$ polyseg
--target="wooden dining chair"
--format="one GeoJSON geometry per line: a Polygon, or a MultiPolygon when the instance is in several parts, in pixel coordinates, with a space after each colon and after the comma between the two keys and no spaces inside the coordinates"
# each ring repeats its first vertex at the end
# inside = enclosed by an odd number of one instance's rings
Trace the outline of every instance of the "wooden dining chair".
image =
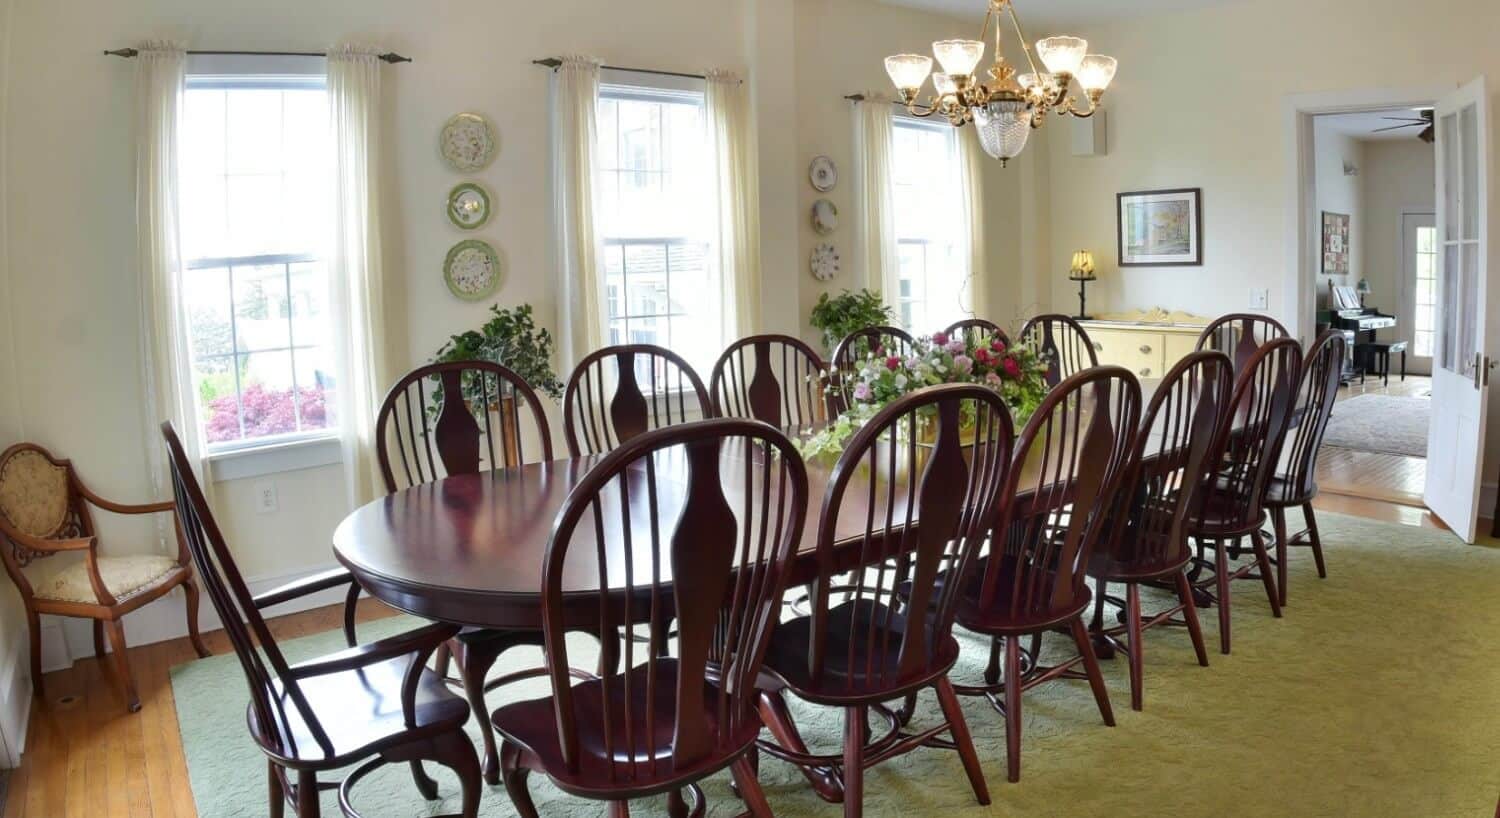
{"type": "Polygon", "coordinates": [[[1273,616],[1280,619],[1281,611],[1276,583],[1265,546],[1263,528],[1267,520],[1264,501],[1270,480],[1274,476],[1294,407],[1302,362],[1301,346],[1291,338],[1266,341],[1248,360],[1244,368],[1238,370],[1229,410],[1221,415],[1212,461],[1217,467],[1200,510],[1190,519],[1188,532],[1198,547],[1192,575],[1201,595],[1217,605],[1221,653],[1228,655],[1231,649],[1231,612],[1230,585],[1234,580],[1259,577],[1264,585],[1273,616]],[[1231,570],[1231,561],[1241,558],[1244,539],[1250,539],[1253,561],[1231,570]]]}
{"type": "Polygon", "coordinates": [[[1000,326],[986,319],[978,318],[968,318],[956,322],[945,329],[944,334],[950,337],[961,337],[971,346],[998,338],[1008,347],[1011,342],[1010,337],[1000,326]]]}
{"type": "MultiPolygon", "coordinates": [[[[530,461],[553,461],[552,435],[545,413],[533,388],[518,374],[504,366],[483,360],[427,364],[403,376],[388,392],[376,417],[376,448],[378,464],[388,494],[449,475],[515,468],[530,461]]],[[[436,669],[446,678],[450,654],[457,659],[460,681],[477,719],[484,748],[483,769],[488,783],[499,784],[499,758],[485,700],[487,690],[541,674],[544,669],[534,668],[487,680],[490,671],[502,653],[518,646],[542,646],[540,631],[465,628],[438,651],[436,669]]],[[[346,618],[353,615],[353,605],[345,604],[346,618]]]]}
{"type": "Polygon", "coordinates": [[[793,336],[768,334],[743,338],[730,345],[717,361],[712,372],[709,387],[715,414],[720,417],[740,417],[760,420],[780,429],[810,427],[826,421],[828,416],[823,362],[811,346],[793,336]]]}
{"type": "Polygon", "coordinates": [[[1246,313],[1234,313],[1219,317],[1210,323],[1199,336],[1196,346],[1197,350],[1213,350],[1223,352],[1230,356],[1236,373],[1242,371],[1257,350],[1270,340],[1291,337],[1283,324],[1268,315],[1246,313]]]}
{"type": "Polygon", "coordinates": [[[289,663],[263,617],[262,610],[305,595],[306,589],[278,589],[253,597],[206,502],[171,423],[160,427],[168,450],[176,505],[186,546],[238,659],[250,690],[246,721],[253,740],[268,760],[269,813],[279,818],[289,802],[298,818],[317,818],[320,814],[320,790],[338,788],[341,811],[355,817],[350,791],[364,776],[388,763],[408,763],[419,792],[429,801],[438,798],[437,784],[422,769],[423,760],[447,766],[460,777],[463,818],[477,817],[482,786],[478,759],[463,726],[470,714],[469,704],[449,691],[441,678],[424,664],[437,648],[459,631],[457,626],[435,624],[296,664],[289,663]],[[358,764],[339,784],[318,782],[319,776],[358,764]]]}
{"type": "Polygon", "coordinates": [[[1019,335],[1021,343],[1028,345],[1039,354],[1048,357],[1050,364],[1044,378],[1049,388],[1055,388],[1074,374],[1098,366],[1097,347],[1077,320],[1063,314],[1043,314],[1034,317],[1025,323],[1019,335]]]}
{"type": "Polygon", "coordinates": [[[1312,501],[1317,496],[1316,467],[1318,454],[1337,398],[1346,348],[1346,339],[1340,331],[1328,330],[1320,336],[1304,358],[1301,383],[1293,411],[1298,423],[1290,431],[1282,461],[1288,469],[1271,477],[1264,502],[1272,518],[1276,541],[1277,586],[1281,606],[1287,605],[1288,567],[1288,547],[1294,545],[1311,547],[1320,579],[1327,577],[1326,567],[1312,501]],[[1304,530],[1288,538],[1287,510],[1299,506],[1307,523],[1304,530]]]}
{"type": "Polygon", "coordinates": [[[587,355],[572,372],[564,394],[564,430],[570,456],[604,453],[647,431],[713,416],[712,403],[699,376],[681,356],[663,347],[646,344],[608,346],[587,355]]]}
{"type": "Polygon", "coordinates": [[[541,595],[552,696],[505,706],[493,713],[493,724],[503,737],[502,762],[506,789],[522,818],[538,816],[526,785],[530,771],[540,771],[569,795],[609,802],[609,815],[628,816],[630,800],[669,793],[669,815],[688,815],[681,791],[693,794],[697,816],[705,805],[697,781],[727,767],[752,816],[771,816],[751,758],[760,729],[755,685],[780,608],[791,559],[800,541],[808,496],[806,467],[785,435],[760,421],[717,419],[641,433],[606,455],[574,488],[559,511],[545,555],[541,595]],[[638,650],[626,639],[621,670],[575,685],[569,675],[567,632],[587,623],[601,631],[644,626],[652,638],[638,650]],[[581,582],[591,584],[596,591],[574,591],[581,582]]]}
{"type": "Polygon", "coordinates": [[[198,618],[199,594],[171,501],[135,505],[112,502],[90,491],[69,460],[57,458],[38,444],[19,443],[0,453],[0,559],[21,597],[29,628],[31,685],[38,699],[46,700],[41,664],[40,615],[51,615],[92,619],[95,657],[105,659],[105,632],[111,641],[113,666],[128,712],[138,712],[142,708],[130,668],[122,618],[181,586],[185,595],[187,628],[192,643],[200,658],[210,655],[199,635],[198,618]],[[174,555],[152,554],[101,556],[91,506],[120,515],[171,513],[178,546],[174,555]],[[69,552],[82,557],[39,579],[30,578],[23,569],[35,561],[69,552]]]}
{"type": "Polygon", "coordinates": [[[893,355],[905,358],[910,352],[915,340],[911,334],[899,327],[887,326],[872,326],[855,331],[841,340],[835,348],[830,359],[830,376],[833,380],[832,399],[830,403],[830,412],[835,415],[847,410],[853,403],[852,391],[853,373],[857,372],[862,362],[872,355],[893,355]]]}
{"type": "Polygon", "coordinates": [[[1152,393],[1103,534],[1086,571],[1096,581],[1095,614],[1091,632],[1128,656],[1132,710],[1143,709],[1143,673],[1144,631],[1160,625],[1186,626],[1200,665],[1209,665],[1194,598],[1185,570],[1193,554],[1187,533],[1189,521],[1201,505],[1215,464],[1210,460],[1221,414],[1227,412],[1233,384],[1232,364],[1221,352],[1196,352],[1180,360],[1152,393]],[[1178,602],[1145,618],[1142,611],[1140,589],[1143,584],[1163,585],[1177,591],[1178,602]],[[1105,601],[1117,602],[1123,609],[1126,624],[1107,628],[1104,624],[1105,601]],[[1124,584],[1127,593],[1123,600],[1106,596],[1109,583],[1124,584]]]}
{"type": "Polygon", "coordinates": [[[1140,417],[1140,389],[1135,377],[1122,367],[1106,366],[1075,373],[1050,392],[1019,435],[1003,496],[1010,498],[997,522],[993,544],[978,565],[956,616],[961,627],[991,639],[990,662],[982,685],[956,687],[959,694],[982,695],[1004,716],[1009,781],[1020,780],[1021,698],[1023,691],[1059,678],[1087,678],[1105,725],[1115,725],[1109,698],[1083,618],[1092,600],[1085,571],[1125,470],[1140,417]],[[1037,638],[1054,629],[1068,629],[1077,645],[1078,655],[1050,668],[1033,662],[1023,675],[1020,640],[1037,638]],[[1004,651],[1003,678],[998,661],[1004,651]],[[1082,662],[1083,675],[1072,669],[1082,662]]]}
{"type": "Polygon", "coordinates": [[[801,767],[812,778],[825,769],[841,770],[840,789],[846,817],[862,815],[864,769],[923,746],[939,746],[945,732],[959,753],[978,802],[990,803],[979,759],[948,674],[959,657],[959,647],[951,632],[964,583],[1001,507],[1013,436],[1009,412],[995,392],[974,385],[948,384],[917,390],[893,401],[857,431],[833,469],[826,492],[816,540],[818,571],[809,614],[780,623],[766,661],[762,715],[774,739],[759,744],[765,752],[801,767]],[[785,691],[815,704],[844,711],[844,743],[841,754],[811,754],[792,720],[784,698],[785,691]],[[904,718],[884,704],[929,688],[935,691],[944,719],[914,734],[903,731],[904,718]],[[890,728],[872,740],[866,723],[871,712],[881,717],[890,728]],[[842,573],[851,567],[863,573],[862,581],[847,585],[842,573]]]}

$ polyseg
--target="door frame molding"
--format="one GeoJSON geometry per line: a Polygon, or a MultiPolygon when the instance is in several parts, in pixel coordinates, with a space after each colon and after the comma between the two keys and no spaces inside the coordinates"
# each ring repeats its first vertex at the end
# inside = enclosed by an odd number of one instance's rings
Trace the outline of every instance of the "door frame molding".
{"type": "MultiPolygon", "coordinates": [[[[1409,244],[1406,229],[1406,221],[1408,217],[1429,216],[1436,226],[1435,203],[1433,208],[1414,205],[1400,207],[1396,216],[1397,250],[1401,265],[1400,269],[1401,281],[1401,310],[1409,315],[1415,314],[1415,283],[1406,277],[1406,264],[1414,250],[1409,244]]],[[[1431,375],[1430,369],[1433,357],[1420,358],[1409,351],[1408,357],[1409,361],[1425,361],[1429,370],[1427,374],[1431,375]]],[[[1402,334],[1414,347],[1415,323],[1409,325],[1409,331],[1402,334]]]]}
{"type": "Polygon", "coordinates": [[[1315,116],[1320,115],[1431,105],[1439,98],[1458,88],[1458,83],[1400,88],[1357,89],[1285,95],[1282,102],[1283,132],[1285,152],[1284,203],[1286,263],[1283,281],[1284,315],[1280,316],[1292,335],[1306,343],[1312,340],[1315,325],[1316,285],[1321,227],[1318,223],[1313,125],[1315,116]]]}

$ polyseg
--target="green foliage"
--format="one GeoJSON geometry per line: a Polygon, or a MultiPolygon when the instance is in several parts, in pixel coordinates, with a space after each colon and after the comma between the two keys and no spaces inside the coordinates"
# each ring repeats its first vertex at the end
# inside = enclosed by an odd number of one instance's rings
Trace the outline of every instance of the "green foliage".
{"type": "Polygon", "coordinates": [[[823,293],[811,311],[810,324],[822,332],[824,346],[830,354],[835,346],[844,338],[855,331],[871,326],[890,325],[893,314],[891,308],[884,304],[879,294],[865,288],[855,292],[847,290],[836,296],[830,297],[828,293],[823,293]]]}
{"type": "MultiPolygon", "coordinates": [[[[453,336],[437,352],[434,362],[451,362],[471,360],[493,361],[512,369],[537,390],[559,401],[563,394],[563,386],[552,367],[553,339],[548,330],[536,328],[530,304],[523,304],[511,309],[502,309],[498,304],[490,306],[492,317],[479,328],[453,336]]],[[[471,399],[479,396],[465,395],[471,399]]]]}

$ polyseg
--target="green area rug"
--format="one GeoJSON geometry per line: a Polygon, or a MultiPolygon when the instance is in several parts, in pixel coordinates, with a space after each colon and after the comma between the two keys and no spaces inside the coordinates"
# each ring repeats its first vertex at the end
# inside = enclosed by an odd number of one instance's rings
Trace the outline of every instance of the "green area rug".
{"type": "MultiPolygon", "coordinates": [[[[1235,584],[1234,655],[1219,655],[1213,611],[1203,616],[1212,667],[1197,667],[1185,630],[1159,629],[1147,634],[1145,712],[1131,712],[1124,658],[1103,663],[1119,726],[1103,727],[1085,682],[1057,682],[1025,694],[1022,782],[1006,783],[1003,722],[982,700],[965,700],[969,722],[984,764],[994,804],[987,808],[975,804],[956,753],[925,749],[871,771],[866,777],[866,815],[1167,816],[1491,816],[1500,789],[1500,550],[1463,545],[1445,533],[1323,513],[1320,518],[1331,577],[1320,582],[1306,549],[1295,550],[1287,618],[1273,621],[1259,582],[1235,584]]],[[[193,793],[202,817],[265,816],[265,762],[246,735],[246,685],[232,656],[217,656],[173,669],[173,686],[193,793]]],[[[437,769],[444,801],[424,802],[403,765],[383,770],[356,787],[355,800],[367,816],[409,816],[458,811],[456,779],[437,769]]],[[[841,810],[813,797],[794,768],[763,756],[761,779],[778,816],[830,816],[841,810]]],[[[543,816],[597,816],[601,806],[562,795],[536,774],[530,784],[543,816]]],[[[805,732],[814,745],[833,749],[840,739],[842,714],[805,706],[796,708],[805,732]]],[[[341,634],[330,632],[285,643],[293,661],[340,648],[341,634]]],[[[743,806],[728,794],[727,773],[704,782],[713,815],[735,815],[743,806]]],[[[987,653],[982,643],[968,642],[956,676],[974,679],[987,653]]],[[[502,786],[485,792],[483,816],[514,816],[502,786]]],[[[400,616],[361,627],[362,640],[409,628],[414,621],[400,616]]],[[[516,651],[504,663],[514,666],[540,661],[536,652],[516,651]]],[[[510,687],[492,693],[493,706],[526,693],[510,687]]],[[[665,814],[658,804],[642,804],[639,815],[665,814]]],[[[937,712],[929,695],[918,712],[937,712]]],[[[329,793],[324,814],[339,814],[329,793]]]]}

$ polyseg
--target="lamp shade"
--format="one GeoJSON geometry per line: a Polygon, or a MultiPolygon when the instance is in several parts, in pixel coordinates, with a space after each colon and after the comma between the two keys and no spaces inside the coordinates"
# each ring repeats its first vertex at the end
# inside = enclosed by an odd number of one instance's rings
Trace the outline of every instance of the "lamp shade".
{"type": "Polygon", "coordinates": [[[1075,75],[1086,55],[1088,46],[1087,41],[1081,38],[1069,36],[1054,36],[1037,41],[1036,49],[1049,73],[1075,75]]]}
{"type": "Polygon", "coordinates": [[[973,73],[983,54],[984,41],[951,39],[936,41],[932,44],[933,53],[945,72],[954,77],[969,76],[973,73]]]}
{"type": "Polygon", "coordinates": [[[1031,131],[1031,115],[1024,100],[1016,99],[997,99],[972,109],[972,115],[982,149],[991,157],[1006,163],[1024,150],[1031,131]]]}
{"type": "Polygon", "coordinates": [[[1372,288],[1367,278],[1361,278],[1357,284],[1356,289],[1359,294],[1366,295],[1372,293],[1372,288]]]}
{"type": "Polygon", "coordinates": [[[1112,81],[1116,73],[1118,65],[1115,59],[1107,56],[1090,54],[1086,56],[1081,63],[1077,73],[1077,78],[1081,86],[1087,91],[1104,91],[1112,81]]]}
{"type": "Polygon", "coordinates": [[[1073,278],[1093,278],[1095,270],[1095,265],[1092,253],[1088,250],[1078,250],[1073,254],[1070,273],[1073,278]]]}
{"type": "Polygon", "coordinates": [[[898,89],[915,91],[924,84],[932,65],[932,58],[915,54],[899,54],[885,58],[885,67],[893,83],[898,89]]]}

